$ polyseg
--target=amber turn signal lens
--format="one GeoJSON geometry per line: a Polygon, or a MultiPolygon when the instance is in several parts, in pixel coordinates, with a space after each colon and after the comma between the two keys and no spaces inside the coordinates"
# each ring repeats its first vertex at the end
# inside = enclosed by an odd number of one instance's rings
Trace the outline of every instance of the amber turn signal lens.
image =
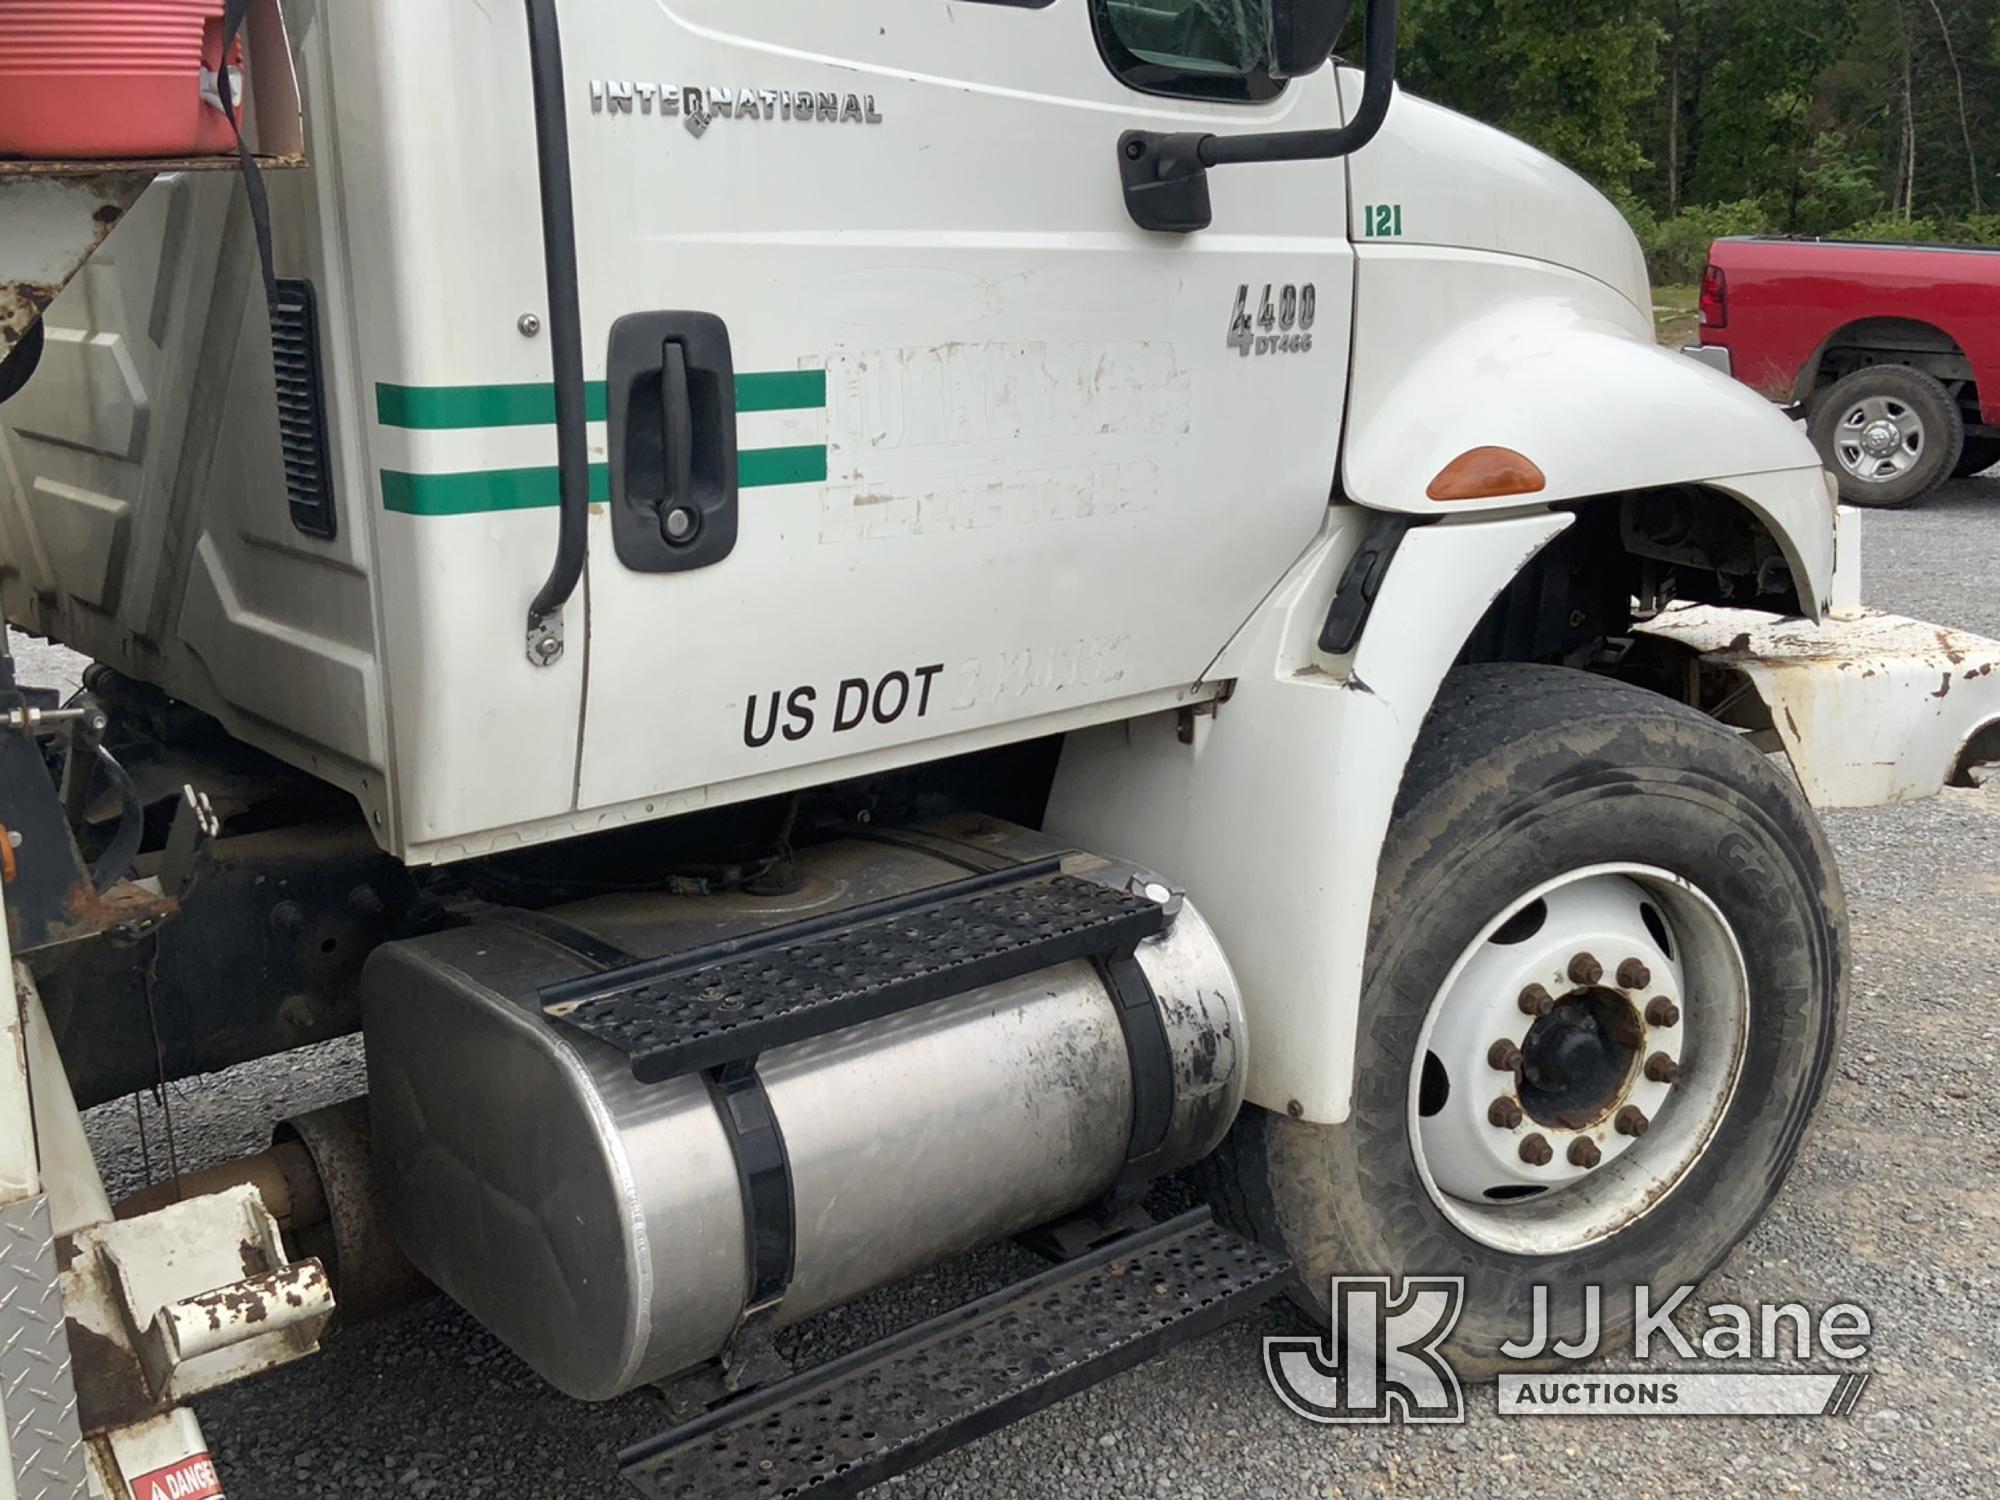
{"type": "Polygon", "coordinates": [[[1537,493],[1546,487],[1546,477],[1541,469],[1525,456],[1513,450],[1496,446],[1483,446],[1461,454],[1437,474],[1426,492],[1432,501],[1452,501],[1496,498],[1537,493]]]}

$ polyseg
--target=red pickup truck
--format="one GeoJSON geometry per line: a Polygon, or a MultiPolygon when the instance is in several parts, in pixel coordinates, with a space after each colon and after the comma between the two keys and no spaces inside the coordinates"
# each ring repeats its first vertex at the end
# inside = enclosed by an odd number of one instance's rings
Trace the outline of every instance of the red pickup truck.
{"type": "Polygon", "coordinates": [[[1978,473],[2000,462],[2000,250],[1745,237],[1715,241],[1702,286],[1700,344],[1685,350],[1801,413],[1846,502],[1894,507],[1916,501],[1948,477],[1978,473]]]}

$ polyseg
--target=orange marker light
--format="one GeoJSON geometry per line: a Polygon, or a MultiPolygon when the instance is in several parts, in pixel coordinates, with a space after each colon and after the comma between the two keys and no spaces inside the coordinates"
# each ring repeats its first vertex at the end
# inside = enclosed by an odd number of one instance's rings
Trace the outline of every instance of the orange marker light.
{"type": "Polygon", "coordinates": [[[1451,501],[1485,499],[1537,493],[1546,488],[1546,478],[1542,470],[1524,455],[1505,447],[1481,446],[1462,454],[1441,470],[1428,487],[1427,494],[1432,501],[1451,501]]]}

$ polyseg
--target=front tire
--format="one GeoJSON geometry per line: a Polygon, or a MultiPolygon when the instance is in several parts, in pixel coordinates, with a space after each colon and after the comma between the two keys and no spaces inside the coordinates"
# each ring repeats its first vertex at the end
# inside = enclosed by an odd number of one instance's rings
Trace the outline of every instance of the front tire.
{"type": "Polygon", "coordinates": [[[1529,1332],[1533,1287],[1550,1287],[1551,1327],[1570,1338],[1582,1327],[1581,1287],[1601,1286],[1607,1349],[1632,1322],[1634,1287],[1667,1288],[1700,1281],[1754,1225],[1782,1183],[1835,1060],[1844,1003],[1844,904],[1828,845],[1794,784],[1732,732],[1662,697],[1591,675],[1551,667],[1461,668],[1447,680],[1406,773],[1380,868],[1358,1024],[1353,1112],[1342,1124],[1317,1126],[1253,1108],[1239,1123],[1211,1169],[1222,1214],[1294,1259],[1296,1300],[1324,1319],[1335,1274],[1464,1276],[1464,1312],[1445,1350],[1465,1377],[1518,1367],[1498,1347],[1529,1332]],[[1717,974],[1740,963],[1741,1015],[1716,1000],[1717,974]],[[1486,1030],[1521,1030],[1521,1057],[1487,1056],[1486,1030]],[[1538,975],[1554,1008],[1517,1004],[1522,974],[1538,975]],[[1563,957],[1575,945],[1603,947],[1600,974],[1563,957]],[[1620,1113],[1644,1097],[1649,1130],[1620,1131],[1620,1113]],[[1459,984],[1482,962],[1493,967],[1495,996],[1459,984]],[[1671,1052],[1680,1073],[1662,1088],[1652,1056],[1671,1052]],[[1669,1020],[1652,1002],[1670,990],[1685,1013],[1669,1020]],[[1469,1035],[1438,1039],[1446,1017],[1469,1035]],[[1531,1133],[1554,1149],[1522,1149],[1531,1133]],[[1717,956],[1718,933],[1737,954],[1717,956]]]}
{"type": "Polygon", "coordinates": [[[1816,396],[1807,426],[1826,466],[1837,475],[1842,501],[1862,506],[1893,507],[1913,503],[1951,476],[1959,462],[1964,444],[1963,416],[1948,391],[1930,374],[1902,365],[1872,365],[1850,373],[1816,396]]]}

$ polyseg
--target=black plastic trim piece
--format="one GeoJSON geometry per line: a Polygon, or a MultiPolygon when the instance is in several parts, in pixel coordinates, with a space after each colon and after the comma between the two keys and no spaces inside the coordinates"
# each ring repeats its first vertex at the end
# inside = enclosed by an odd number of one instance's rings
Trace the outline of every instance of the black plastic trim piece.
{"type": "MultiPolygon", "coordinates": [[[[581,580],[587,549],[589,497],[589,462],[578,265],[559,20],[555,0],[526,0],[548,307],[547,321],[555,396],[559,497],[558,546],[550,573],[528,608],[527,629],[531,637],[554,622],[581,580]]],[[[553,662],[559,651],[539,659],[553,662]]]]}
{"type": "Polygon", "coordinates": [[[1140,228],[1164,232],[1188,233],[1207,228],[1213,220],[1206,168],[1199,155],[1202,143],[1214,138],[1200,134],[1127,131],[1119,139],[1119,167],[1128,214],[1140,228]]]}
{"type": "Polygon", "coordinates": [[[1281,1294],[1292,1270],[1287,1262],[1216,1226],[1204,1207],[1149,1230],[1121,1237],[1078,1258],[710,1412],[620,1453],[620,1473],[638,1492],[664,1500],[734,1491],[748,1474],[760,1493],[849,1497],[1204,1335],[1281,1294]]]}
{"type": "Polygon", "coordinates": [[[338,529],[330,463],[316,292],[312,282],[300,279],[276,279],[272,284],[269,310],[277,413],[290,516],[294,526],[300,533],[322,540],[334,540],[338,529]]]}
{"type": "Polygon", "coordinates": [[[1342,574],[1319,637],[1319,649],[1330,655],[1344,655],[1356,649],[1389,567],[1409,530],[1419,521],[1417,517],[1386,513],[1373,516],[1360,544],[1342,574]]]}

